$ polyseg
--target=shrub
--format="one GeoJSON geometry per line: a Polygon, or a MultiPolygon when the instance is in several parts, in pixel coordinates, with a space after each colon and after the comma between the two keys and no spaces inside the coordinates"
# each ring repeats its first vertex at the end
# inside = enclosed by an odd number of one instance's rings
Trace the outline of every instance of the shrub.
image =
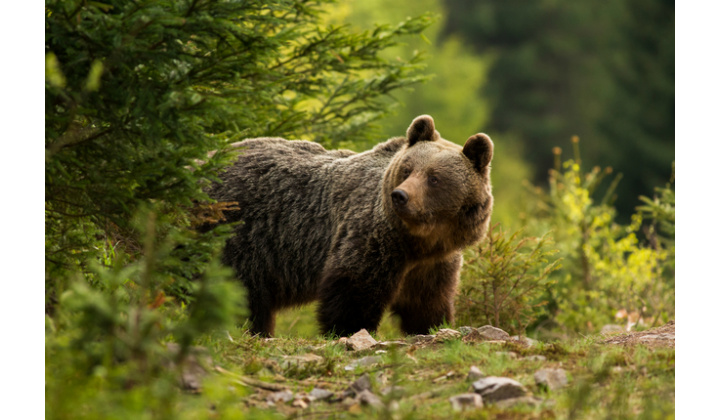
{"type": "Polygon", "coordinates": [[[551,257],[558,251],[550,249],[551,239],[546,235],[540,238],[530,237],[519,238],[520,230],[508,235],[496,224],[491,228],[486,239],[477,246],[466,251],[462,281],[457,301],[458,323],[475,325],[488,324],[522,335],[528,325],[545,313],[547,302],[540,298],[545,290],[553,285],[548,276],[560,267],[560,261],[551,257]]]}
{"type": "Polygon", "coordinates": [[[130,263],[121,249],[105,261],[106,265],[96,262],[89,265],[92,283],[77,275],[62,294],[54,318],[46,317],[45,371],[46,375],[46,414],[48,418],[127,418],[150,414],[154,417],[175,418],[174,401],[181,395],[178,386],[179,371],[193,342],[215,331],[231,328],[244,312],[243,292],[238,283],[227,281],[231,270],[218,264],[216,256],[211,256],[207,265],[192,283],[193,303],[186,309],[164,293],[163,284],[173,279],[164,265],[179,265],[183,262],[173,255],[181,231],[173,231],[162,241],[157,239],[157,212],[145,208],[133,226],[145,238],[143,256],[130,263]],[[168,351],[167,342],[178,342],[178,351],[168,351]],[[178,369],[169,369],[173,363],[178,369]]]}
{"type": "MultiPolygon", "coordinates": [[[[208,200],[201,187],[230,161],[224,146],[243,137],[264,136],[303,137],[328,144],[350,138],[360,141],[372,137],[371,123],[387,113],[389,93],[426,79],[414,73],[420,68],[420,53],[406,59],[383,60],[379,52],[397,44],[401,36],[419,33],[432,22],[427,16],[407,20],[395,26],[378,26],[374,30],[356,33],[343,26],[326,26],[320,23],[323,1],[294,0],[229,2],[216,0],[204,1],[85,2],[80,0],[46,2],[45,167],[46,253],[48,304],[51,308],[58,296],[54,287],[65,280],[64,271],[87,270],[88,262],[102,257],[100,251],[106,244],[140,252],[139,241],[129,222],[141,205],[151,202],[163,204],[164,221],[174,226],[189,226],[188,212],[196,203],[208,200]],[[209,159],[207,153],[218,149],[209,159]]],[[[165,235],[167,228],[159,225],[158,235],[165,235]]]]}
{"type": "Polygon", "coordinates": [[[598,166],[587,172],[583,170],[579,153],[579,140],[573,138],[575,158],[560,164],[560,148],[555,148],[556,168],[550,171],[548,194],[538,191],[539,199],[535,214],[538,220],[530,220],[531,229],[542,231],[552,226],[563,261],[563,268],[552,275],[557,286],[549,290],[548,299],[557,302],[554,320],[567,329],[575,331],[596,331],[605,324],[614,322],[618,318],[633,314],[633,320],[628,319],[628,328],[640,319],[651,317],[650,326],[662,319],[667,320],[674,312],[674,288],[664,268],[673,257],[661,246],[654,246],[639,239],[637,234],[641,229],[643,220],[641,212],[633,215],[631,223],[624,226],[615,221],[616,213],[612,205],[614,188],[622,177],[618,175],[603,192],[599,188],[612,169],[601,170],[598,166]],[[595,197],[602,197],[598,202],[595,197]]]}
{"type": "Polygon", "coordinates": [[[398,43],[401,37],[420,33],[432,22],[428,16],[408,19],[394,26],[384,25],[359,33],[346,26],[323,26],[320,17],[325,1],[294,0],[262,1],[120,1],[48,0],[45,4],[45,162],[46,362],[46,415],[56,418],[119,418],[178,417],[172,401],[179,391],[164,362],[173,357],[178,366],[190,345],[206,335],[238,322],[243,306],[241,291],[230,270],[219,265],[219,253],[233,226],[220,226],[210,231],[194,228],[220,216],[233,203],[212,203],[202,189],[233,159],[228,144],[246,137],[277,136],[315,140],[327,144],[350,139],[363,141],[373,137],[373,122],[388,112],[390,93],[426,79],[418,74],[422,54],[391,60],[381,59],[380,52],[398,43]],[[171,356],[163,344],[177,341],[181,352],[171,356]]]}

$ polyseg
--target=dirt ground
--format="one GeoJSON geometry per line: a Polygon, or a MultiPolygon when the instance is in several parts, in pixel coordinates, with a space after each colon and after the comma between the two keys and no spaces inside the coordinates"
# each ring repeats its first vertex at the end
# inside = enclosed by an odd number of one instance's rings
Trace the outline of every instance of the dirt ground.
{"type": "Polygon", "coordinates": [[[602,342],[606,344],[613,344],[627,346],[629,345],[642,344],[652,347],[654,346],[675,348],[675,325],[674,321],[670,321],[662,326],[644,331],[634,332],[615,335],[605,338],[602,342]]]}

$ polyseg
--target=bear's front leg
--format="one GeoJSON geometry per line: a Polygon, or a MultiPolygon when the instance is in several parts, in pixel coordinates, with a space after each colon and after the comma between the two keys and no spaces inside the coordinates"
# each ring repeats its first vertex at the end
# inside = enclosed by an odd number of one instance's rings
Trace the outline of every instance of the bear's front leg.
{"type": "Polygon", "coordinates": [[[250,307],[250,333],[253,335],[258,335],[262,337],[270,337],[274,334],[275,324],[275,311],[271,308],[269,304],[262,302],[251,302],[250,307]]]}
{"type": "Polygon", "coordinates": [[[439,326],[444,322],[452,323],[454,319],[454,302],[462,261],[462,254],[458,252],[447,260],[428,264],[421,264],[414,268],[405,276],[400,290],[391,308],[394,313],[400,317],[402,330],[407,334],[427,334],[431,328],[439,326]]]}
{"type": "Polygon", "coordinates": [[[319,293],[318,319],[322,333],[332,333],[342,336],[352,334],[362,329],[370,331],[375,331],[380,323],[383,313],[395,292],[397,281],[387,280],[393,276],[388,275],[382,276],[377,273],[359,272],[353,273],[349,270],[337,270],[324,276],[319,293]]]}

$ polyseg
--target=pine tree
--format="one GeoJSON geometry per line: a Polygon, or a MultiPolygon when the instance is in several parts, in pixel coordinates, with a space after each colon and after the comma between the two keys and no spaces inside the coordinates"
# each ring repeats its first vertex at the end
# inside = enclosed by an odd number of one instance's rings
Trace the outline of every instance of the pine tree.
{"type": "Polygon", "coordinates": [[[444,0],[449,12],[444,33],[460,35],[480,53],[494,60],[481,94],[492,104],[488,130],[522,140],[525,158],[535,166],[534,182],[545,182],[547,171],[553,164],[552,147],[566,145],[575,134],[584,140],[584,160],[589,165],[608,165],[625,176],[617,189],[618,197],[616,204],[622,220],[629,219],[640,194],[648,195],[667,180],[674,152],[674,1],[588,1],[584,2],[528,0],[444,0]]]}
{"type": "Polygon", "coordinates": [[[395,26],[379,26],[368,32],[355,32],[347,26],[322,25],[323,1],[293,0],[227,2],[217,0],[88,2],[83,0],[46,1],[46,144],[46,259],[48,291],[64,276],[64,270],[82,267],[101,257],[103,246],[122,246],[125,251],[143,251],[130,221],[143,205],[152,205],[166,216],[158,219],[158,232],[162,235],[173,226],[188,226],[191,208],[207,199],[201,188],[229,159],[224,146],[248,136],[282,136],[315,140],[329,145],[372,138],[372,123],[387,113],[387,94],[425,79],[416,72],[421,67],[419,55],[391,61],[380,58],[380,52],[398,43],[402,36],[420,33],[431,22],[428,17],[411,18],[395,26]],[[221,150],[208,159],[211,150],[221,150]]]}

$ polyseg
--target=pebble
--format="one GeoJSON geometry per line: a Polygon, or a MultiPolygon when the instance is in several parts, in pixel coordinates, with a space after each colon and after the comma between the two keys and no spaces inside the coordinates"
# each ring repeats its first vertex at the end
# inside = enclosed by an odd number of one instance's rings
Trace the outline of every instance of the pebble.
{"type": "Polygon", "coordinates": [[[477,409],[483,407],[483,400],[480,394],[474,393],[466,393],[450,397],[449,400],[453,410],[457,412],[472,409],[477,409]]]}
{"type": "Polygon", "coordinates": [[[482,396],[484,401],[490,402],[519,397],[526,396],[528,393],[525,387],[514,379],[503,377],[492,377],[482,378],[472,384],[474,391],[482,396]]]}
{"type": "Polygon", "coordinates": [[[365,350],[371,348],[377,344],[378,342],[368,333],[366,329],[362,329],[347,339],[345,343],[348,349],[354,351],[360,351],[365,350]]]}
{"type": "Polygon", "coordinates": [[[548,388],[551,390],[555,390],[564,387],[568,384],[567,376],[565,370],[560,368],[546,368],[538,371],[534,374],[534,378],[537,385],[548,388]]]}
{"type": "Polygon", "coordinates": [[[468,380],[472,382],[476,381],[482,378],[486,377],[486,375],[480,369],[473,365],[473,366],[470,367],[467,377],[468,380]]]}

